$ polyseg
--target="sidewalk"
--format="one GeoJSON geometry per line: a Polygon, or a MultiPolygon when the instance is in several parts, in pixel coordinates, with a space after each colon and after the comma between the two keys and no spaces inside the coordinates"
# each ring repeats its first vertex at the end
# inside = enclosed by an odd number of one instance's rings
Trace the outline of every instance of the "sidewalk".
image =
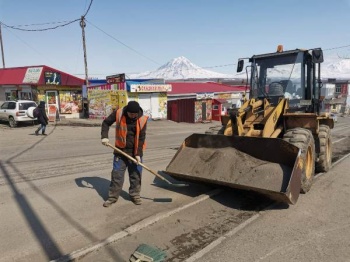
{"type": "MultiPolygon", "coordinates": [[[[272,208],[261,211],[243,223],[222,235],[205,247],[186,259],[180,260],[187,262],[205,261],[209,262],[226,261],[240,261],[244,262],[257,261],[268,261],[272,262],[287,261],[317,261],[321,262],[336,261],[349,261],[350,252],[348,241],[350,230],[348,219],[349,215],[348,194],[349,181],[348,173],[343,171],[350,168],[350,158],[346,157],[335,166],[327,173],[316,180],[311,191],[301,197],[296,205],[285,208],[272,208]]],[[[87,262],[103,261],[107,262],[128,261],[120,259],[121,253],[125,255],[123,247],[128,244],[134,245],[138,242],[142,242],[141,230],[147,230],[151,225],[164,223],[157,229],[165,229],[167,224],[173,226],[174,222],[166,224],[168,218],[188,208],[193,208],[196,204],[200,205],[203,201],[220,192],[220,190],[212,190],[206,195],[202,195],[185,205],[164,213],[160,213],[139,222],[109,237],[109,238],[68,254],[64,260],[55,260],[50,262],[73,261],[77,260],[87,262]]],[[[166,234],[166,230],[153,230],[149,236],[150,240],[158,234],[166,234]]]]}
{"type": "Polygon", "coordinates": [[[101,126],[103,121],[103,119],[97,119],[79,118],[61,118],[60,120],[56,120],[55,125],[60,126],[101,126]]]}
{"type": "MultiPolygon", "coordinates": [[[[195,125],[202,126],[202,125],[208,128],[217,126],[221,126],[221,122],[217,121],[214,121],[202,123],[188,123],[182,122],[178,123],[173,121],[164,119],[165,120],[149,120],[147,124],[148,127],[159,127],[159,128],[172,126],[177,127],[182,127],[184,128],[189,125],[195,125]]],[[[55,122],[55,125],[60,126],[78,126],[97,127],[102,125],[103,119],[98,119],[68,118],[63,118],[58,121],[55,122]]]]}

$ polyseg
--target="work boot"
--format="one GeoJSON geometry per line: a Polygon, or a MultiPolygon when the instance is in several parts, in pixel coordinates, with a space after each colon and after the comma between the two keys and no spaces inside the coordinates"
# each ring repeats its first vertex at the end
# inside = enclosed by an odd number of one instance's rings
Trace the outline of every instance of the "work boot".
{"type": "Polygon", "coordinates": [[[142,203],[141,197],[139,196],[131,196],[131,201],[136,205],[141,205],[142,203]]]}
{"type": "Polygon", "coordinates": [[[112,204],[117,202],[117,200],[113,200],[110,199],[106,200],[103,204],[104,207],[108,207],[112,205],[112,204]]]}
{"type": "Polygon", "coordinates": [[[47,136],[47,134],[46,133],[42,133],[42,135],[47,136]]]}

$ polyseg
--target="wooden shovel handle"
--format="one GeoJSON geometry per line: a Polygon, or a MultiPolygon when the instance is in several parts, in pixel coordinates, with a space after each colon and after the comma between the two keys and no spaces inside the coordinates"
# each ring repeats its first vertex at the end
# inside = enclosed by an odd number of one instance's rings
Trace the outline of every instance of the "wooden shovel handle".
{"type": "Polygon", "coordinates": [[[157,177],[166,182],[170,184],[172,184],[172,183],[163,177],[161,176],[157,173],[142,163],[137,161],[136,159],[127,154],[121,150],[117,148],[109,143],[105,144],[110,147],[119,153],[123,155],[135,163],[141,166],[150,172],[157,177]]]}

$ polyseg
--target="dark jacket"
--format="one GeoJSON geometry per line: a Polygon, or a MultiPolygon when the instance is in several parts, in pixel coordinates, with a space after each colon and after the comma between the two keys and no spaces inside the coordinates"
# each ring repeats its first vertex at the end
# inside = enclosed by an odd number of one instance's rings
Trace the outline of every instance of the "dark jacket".
{"type": "MultiPolygon", "coordinates": [[[[134,138],[136,130],[136,123],[138,118],[142,116],[143,116],[143,111],[141,107],[137,118],[135,119],[130,119],[127,114],[125,106],[123,109],[123,114],[126,118],[127,125],[127,129],[126,146],[127,147],[120,149],[131,156],[133,156],[134,146],[134,138]]],[[[109,128],[110,126],[116,122],[116,111],[114,111],[103,121],[101,129],[101,139],[106,138],[108,138],[109,128]]],[[[142,158],[143,154],[143,146],[145,142],[146,135],[146,131],[147,123],[142,130],[140,132],[139,136],[138,151],[137,155],[141,156],[142,158]]],[[[117,153],[114,154],[118,155],[117,153]]]]}
{"type": "Polygon", "coordinates": [[[39,116],[37,118],[39,123],[45,125],[49,124],[48,123],[48,118],[46,112],[45,106],[45,102],[44,101],[40,101],[39,106],[38,104],[39,112],[39,116]]]}

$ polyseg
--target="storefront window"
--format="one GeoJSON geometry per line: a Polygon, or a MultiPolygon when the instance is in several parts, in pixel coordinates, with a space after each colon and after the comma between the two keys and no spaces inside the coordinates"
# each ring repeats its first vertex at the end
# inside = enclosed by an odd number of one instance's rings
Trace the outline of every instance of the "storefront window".
{"type": "Polygon", "coordinates": [[[5,92],[5,97],[6,101],[9,101],[18,100],[18,91],[14,90],[10,91],[5,92]]]}
{"type": "Polygon", "coordinates": [[[21,99],[22,100],[32,100],[32,96],[31,92],[22,92],[20,93],[21,99]]]}
{"type": "Polygon", "coordinates": [[[60,112],[63,114],[67,114],[78,113],[82,112],[82,95],[81,91],[60,91],[60,96],[59,94],[60,100],[60,112]]]}

